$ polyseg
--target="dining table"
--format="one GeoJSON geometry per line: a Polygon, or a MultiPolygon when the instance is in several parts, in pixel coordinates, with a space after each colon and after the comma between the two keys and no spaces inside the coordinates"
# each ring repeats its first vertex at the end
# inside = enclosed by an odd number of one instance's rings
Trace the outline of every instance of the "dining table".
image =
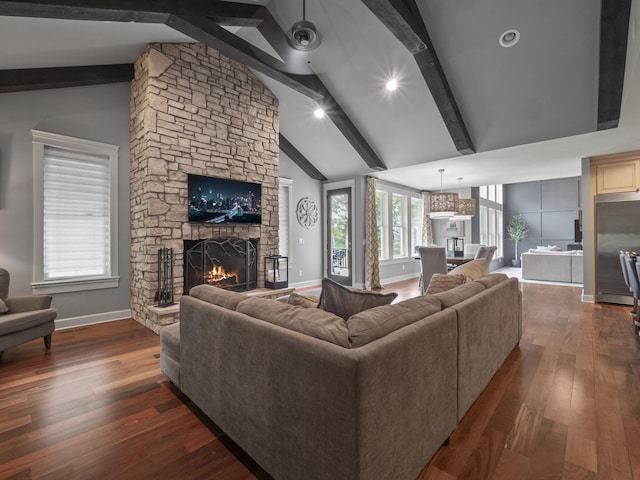
{"type": "Polygon", "coordinates": [[[471,255],[472,256],[447,256],[446,258],[447,264],[458,266],[469,262],[475,259],[475,256],[471,255]]]}

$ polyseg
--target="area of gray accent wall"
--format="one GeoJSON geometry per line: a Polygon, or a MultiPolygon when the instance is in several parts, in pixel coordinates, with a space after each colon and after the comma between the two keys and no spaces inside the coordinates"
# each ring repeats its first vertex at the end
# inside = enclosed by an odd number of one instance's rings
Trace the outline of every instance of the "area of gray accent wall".
{"type": "Polygon", "coordinates": [[[18,93],[0,94],[0,188],[0,265],[11,272],[11,295],[32,295],[34,218],[33,191],[33,176],[32,129],[112,144],[119,146],[118,199],[118,238],[119,244],[118,265],[120,280],[118,288],[58,294],[53,295],[53,307],[58,309],[58,320],[69,318],[129,310],[130,283],[129,248],[130,242],[129,221],[129,83],[18,93]]]}
{"type": "Polygon", "coordinates": [[[580,194],[581,186],[580,176],[567,178],[511,184],[504,185],[504,222],[505,226],[504,239],[504,253],[506,259],[514,259],[514,240],[509,239],[506,233],[506,227],[513,216],[520,214],[525,221],[529,230],[528,237],[518,245],[518,254],[541,245],[555,245],[566,251],[569,244],[574,244],[574,220],[578,219],[581,202],[580,194]]]}
{"type": "Polygon", "coordinates": [[[591,259],[594,252],[594,247],[591,233],[594,228],[591,221],[592,213],[592,197],[590,181],[590,158],[582,158],[581,163],[582,167],[581,186],[582,223],[583,239],[583,301],[593,301],[593,294],[594,290],[593,281],[593,265],[591,259]]]}
{"type": "Polygon", "coordinates": [[[291,224],[290,253],[290,273],[289,282],[290,286],[296,286],[296,284],[319,283],[323,276],[323,259],[322,255],[323,243],[322,214],[316,225],[307,229],[301,226],[297,221],[295,213],[297,204],[303,197],[308,197],[316,203],[320,212],[322,205],[322,183],[311,178],[301,169],[285,154],[281,150],[279,158],[280,162],[279,169],[280,177],[292,179],[292,191],[291,206],[293,210],[290,220],[291,224]]]}

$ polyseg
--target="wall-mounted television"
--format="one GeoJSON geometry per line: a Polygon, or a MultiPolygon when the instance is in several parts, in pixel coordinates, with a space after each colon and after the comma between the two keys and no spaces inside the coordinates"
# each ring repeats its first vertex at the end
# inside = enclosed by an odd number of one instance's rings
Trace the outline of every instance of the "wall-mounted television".
{"type": "Polygon", "coordinates": [[[190,222],[202,222],[216,224],[250,224],[261,223],[262,219],[261,213],[262,209],[261,188],[260,184],[208,176],[188,174],[188,218],[190,222]]]}

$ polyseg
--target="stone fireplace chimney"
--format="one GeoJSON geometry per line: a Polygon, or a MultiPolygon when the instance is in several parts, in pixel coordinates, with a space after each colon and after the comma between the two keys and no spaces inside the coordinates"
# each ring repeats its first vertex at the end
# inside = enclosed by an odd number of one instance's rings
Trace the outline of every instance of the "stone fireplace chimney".
{"type": "Polygon", "coordinates": [[[177,302],[183,293],[183,241],[222,237],[259,238],[258,286],[262,286],[263,257],[278,253],[278,100],[246,67],[201,44],[154,44],[148,46],[136,62],[131,94],[131,168],[130,191],[131,219],[131,306],[133,318],[158,334],[164,325],[177,321],[177,309],[168,306],[167,315],[153,305],[157,287],[157,255],[160,248],[173,248],[175,256],[175,274],[174,283],[177,302]],[[187,173],[248,181],[262,184],[262,225],[197,224],[188,222],[187,173]]]}

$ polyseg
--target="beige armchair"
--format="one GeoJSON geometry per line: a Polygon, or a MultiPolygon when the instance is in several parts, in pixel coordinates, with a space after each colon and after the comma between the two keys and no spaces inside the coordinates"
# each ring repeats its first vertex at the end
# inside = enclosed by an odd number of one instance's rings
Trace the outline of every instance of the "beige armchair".
{"type": "Polygon", "coordinates": [[[55,309],[50,308],[52,297],[48,295],[21,296],[13,297],[8,297],[10,276],[7,270],[0,267],[0,361],[5,350],[9,348],[38,338],[43,337],[45,348],[49,350],[51,343],[51,334],[55,328],[54,320],[58,314],[55,309]]]}
{"type": "Polygon", "coordinates": [[[423,296],[426,291],[433,274],[436,273],[447,274],[446,247],[418,247],[417,249],[420,257],[421,267],[421,274],[420,281],[421,293],[423,296]]]}

